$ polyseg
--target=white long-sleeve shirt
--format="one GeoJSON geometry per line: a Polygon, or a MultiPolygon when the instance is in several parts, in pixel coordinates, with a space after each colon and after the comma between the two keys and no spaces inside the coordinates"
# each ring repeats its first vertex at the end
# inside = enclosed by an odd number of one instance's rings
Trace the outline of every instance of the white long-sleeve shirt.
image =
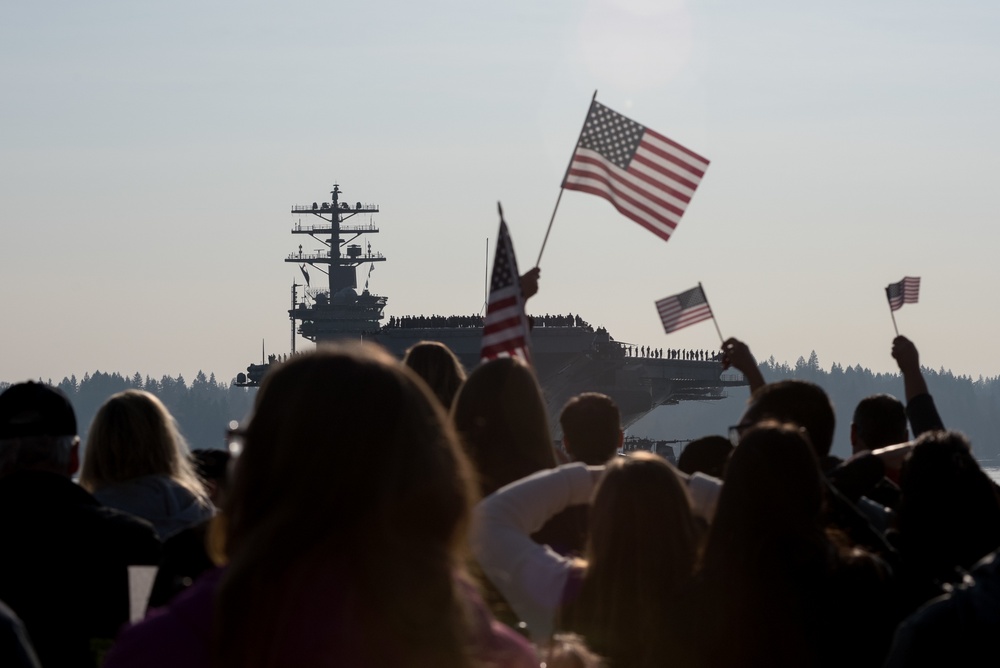
{"type": "MultiPolygon", "coordinates": [[[[589,503],[595,486],[604,472],[604,467],[574,463],[538,472],[498,490],[476,505],[470,540],[472,551],[482,570],[525,624],[532,639],[538,643],[545,643],[551,636],[573,561],[530,539],[549,519],[569,506],[589,503]]],[[[692,499],[693,512],[711,522],[722,481],[699,473],[689,477],[683,475],[692,499]]]]}
{"type": "Polygon", "coordinates": [[[485,574],[503,595],[513,610],[527,626],[530,635],[535,642],[545,642],[552,633],[555,618],[573,562],[545,546],[534,542],[529,536],[537,531],[553,516],[569,506],[589,503],[594,485],[603,473],[603,468],[574,463],[539,472],[506,486],[481,501],[475,509],[471,543],[473,553],[485,574]]]}

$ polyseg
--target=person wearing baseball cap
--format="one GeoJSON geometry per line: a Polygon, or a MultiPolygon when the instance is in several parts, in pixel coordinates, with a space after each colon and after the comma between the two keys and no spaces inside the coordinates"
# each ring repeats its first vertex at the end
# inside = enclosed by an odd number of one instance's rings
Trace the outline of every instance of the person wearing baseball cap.
{"type": "Polygon", "coordinates": [[[5,538],[0,553],[0,598],[21,618],[43,666],[96,667],[121,626],[129,620],[128,565],[157,564],[161,546],[150,523],[104,506],[71,479],[79,465],[79,441],[76,416],[68,398],[57,389],[34,381],[12,385],[0,395],[0,534],[5,538]]]}
{"type": "Polygon", "coordinates": [[[19,469],[44,469],[59,473],[74,474],[78,465],[78,453],[79,440],[74,410],[65,395],[56,388],[36,382],[27,382],[11,386],[0,395],[0,455],[0,475],[19,469]]]}

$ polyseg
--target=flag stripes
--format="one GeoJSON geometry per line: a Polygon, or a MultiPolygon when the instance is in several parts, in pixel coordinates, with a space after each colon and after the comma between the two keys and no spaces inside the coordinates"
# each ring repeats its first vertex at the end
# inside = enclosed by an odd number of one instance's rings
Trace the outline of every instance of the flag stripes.
{"type": "Polygon", "coordinates": [[[891,311],[899,310],[904,304],[913,304],[918,303],[920,281],[920,277],[905,277],[900,282],[891,284],[885,288],[891,311]]]}
{"type": "Polygon", "coordinates": [[[480,357],[482,361],[504,356],[517,357],[530,362],[528,326],[520,284],[520,280],[511,240],[505,222],[501,221],[483,330],[480,357]]]}
{"type": "Polygon", "coordinates": [[[618,211],[664,239],[668,239],[679,222],[707,169],[709,161],[667,138],[624,117],[594,101],[586,122],[562,187],[600,196],[610,201],[618,211]]]}

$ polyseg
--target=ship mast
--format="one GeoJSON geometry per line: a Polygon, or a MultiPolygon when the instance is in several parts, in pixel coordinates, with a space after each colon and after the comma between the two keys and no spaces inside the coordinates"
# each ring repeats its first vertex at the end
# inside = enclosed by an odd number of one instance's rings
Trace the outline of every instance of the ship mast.
{"type": "Polygon", "coordinates": [[[370,241],[364,247],[359,243],[352,243],[364,235],[376,234],[380,231],[373,223],[354,225],[345,224],[349,219],[362,214],[374,215],[380,211],[378,205],[357,203],[353,206],[340,200],[341,190],[335,183],[329,202],[292,206],[292,214],[316,216],[321,221],[314,225],[294,224],[292,234],[307,235],[324,246],[314,252],[304,251],[300,243],[297,253],[290,254],[284,261],[299,264],[307,283],[303,300],[293,304],[289,314],[292,320],[300,320],[299,333],[313,342],[359,337],[378,330],[386,298],[372,295],[366,291],[359,296],[357,292],[357,267],[363,264],[382,262],[386,259],[381,253],[372,253],[370,241]],[[312,288],[306,266],[328,275],[328,289],[312,288]]]}

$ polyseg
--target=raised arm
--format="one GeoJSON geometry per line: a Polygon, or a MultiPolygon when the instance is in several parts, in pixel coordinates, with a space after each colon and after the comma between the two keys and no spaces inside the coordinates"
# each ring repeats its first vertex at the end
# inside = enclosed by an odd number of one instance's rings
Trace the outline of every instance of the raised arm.
{"type": "Polygon", "coordinates": [[[914,343],[904,336],[897,336],[893,341],[892,356],[896,361],[904,380],[905,401],[909,402],[916,396],[929,393],[927,386],[920,367],[919,353],[914,343]]]}
{"type": "Polygon", "coordinates": [[[906,401],[906,411],[914,438],[927,431],[938,430],[945,428],[930,394],[920,366],[919,353],[914,343],[904,336],[897,336],[893,341],[892,356],[896,360],[904,380],[904,389],[906,401]]]}
{"type": "Polygon", "coordinates": [[[547,520],[568,506],[588,503],[595,483],[604,469],[575,463],[539,472],[505,487],[484,499],[475,508],[471,548],[484,573],[503,595],[514,611],[526,625],[533,640],[540,643],[548,642],[572,565],[572,561],[531,540],[530,535],[540,529],[547,520]]]}
{"type": "Polygon", "coordinates": [[[724,371],[731,367],[740,371],[748,381],[751,393],[766,384],[753,355],[746,343],[734,338],[729,338],[722,345],[722,364],[724,371]]]}

